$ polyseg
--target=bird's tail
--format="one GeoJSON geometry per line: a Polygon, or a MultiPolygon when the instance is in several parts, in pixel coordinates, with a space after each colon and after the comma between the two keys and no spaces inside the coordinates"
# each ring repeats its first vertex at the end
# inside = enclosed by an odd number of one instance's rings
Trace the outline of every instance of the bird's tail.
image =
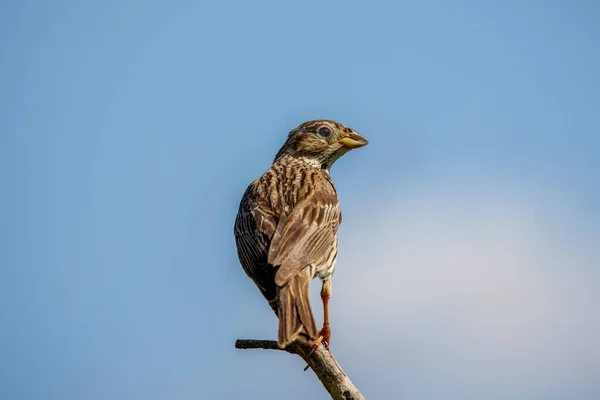
{"type": "Polygon", "coordinates": [[[309,285],[312,277],[310,274],[310,268],[306,268],[291,278],[284,286],[279,288],[279,313],[278,347],[284,348],[302,335],[302,339],[315,340],[317,337],[317,331],[309,300],[309,285]]]}

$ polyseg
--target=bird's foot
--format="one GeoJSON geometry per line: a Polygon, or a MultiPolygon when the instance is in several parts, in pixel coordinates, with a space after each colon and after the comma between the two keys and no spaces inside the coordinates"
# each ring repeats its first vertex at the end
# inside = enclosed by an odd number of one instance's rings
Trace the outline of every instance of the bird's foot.
{"type": "MultiPolygon", "coordinates": [[[[331,333],[331,329],[330,331],[329,325],[324,325],[322,330],[320,331],[318,336],[313,343],[312,348],[307,357],[308,359],[314,353],[321,343],[322,343],[327,350],[329,350],[329,344],[331,333]]],[[[310,366],[307,365],[304,369],[305,372],[310,366]]]]}
{"type": "MultiPolygon", "coordinates": [[[[307,357],[309,357],[314,353],[321,343],[322,343],[327,350],[329,350],[329,344],[331,333],[331,331],[328,324],[323,326],[318,336],[313,343],[312,348],[307,357]]],[[[306,370],[309,367],[307,366],[308,367],[304,369],[306,370]]]]}
{"type": "Polygon", "coordinates": [[[328,324],[325,324],[321,330],[320,329],[319,334],[313,344],[311,354],[318,348],[321,342],[328,351],[330,342],[331,332],[330,328],[328,324]]]}
{"type": "Polygon", "coordinates": [[[331,333],[331,330],[328,324],[325,324],[319,333],[319,338],[318,336],[317,340],[321,339],[320,342],[322,342],[324,346],[328,351],[329,349],[331,333]]]}
{"type": "Polygon", "coordinates": [[[323,338],[320,334],[315,340],[313,343],[311,351],[308,353],[307,357],[309,357],[314,353],[321,343],[323,340],[323,338]]]}

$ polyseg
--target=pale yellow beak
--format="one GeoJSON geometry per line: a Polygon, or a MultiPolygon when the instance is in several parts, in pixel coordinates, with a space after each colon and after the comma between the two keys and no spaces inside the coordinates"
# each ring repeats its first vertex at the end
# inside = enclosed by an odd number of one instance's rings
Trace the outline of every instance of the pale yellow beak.
{"type": "Polygon", "coordinates": [[[366,145],[370,142],[356,132],[345,133],[345,134],[337,141],[345,147],[351,149],[358,148],[366,145]]]}

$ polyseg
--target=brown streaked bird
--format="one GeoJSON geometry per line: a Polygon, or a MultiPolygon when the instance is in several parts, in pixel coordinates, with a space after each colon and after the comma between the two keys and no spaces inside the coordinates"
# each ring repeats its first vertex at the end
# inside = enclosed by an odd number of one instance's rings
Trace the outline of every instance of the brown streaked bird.
{"type": "Polygon", "coordinates": [[[256,284],[279,318],[278,344],[282,349],[297,339],[317,346],[322,340],[328,348],[330,341],[330,330],[328,318],[328,303],[331,293],[331,278],[337,261],[337,231],[341,221],[341,213],[337,195],[329,171],[334,162],[350,150],[367,145],[367,140],[350,128],[331,120],[316,120],[303,123],[289,133],[287,140],[277,154],[271,167],[258,179],[251,183],[243,195],[235,223],[234,231],[239,258],[245,272],[256,284]],[[320,277],[323,283],[321,293],[324,310],[324,322],[321,331],[317,331],[309,300],[309,284],[316,275],[320,277]]]}

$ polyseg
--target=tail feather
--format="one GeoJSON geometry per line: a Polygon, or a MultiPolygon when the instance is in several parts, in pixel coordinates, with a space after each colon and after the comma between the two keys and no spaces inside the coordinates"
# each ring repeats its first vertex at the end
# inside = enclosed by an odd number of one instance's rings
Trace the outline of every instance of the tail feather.
{"type": "Polygon", "coordinates": [[[290,279],[288,283],[279,289],[279,318],[278,347],[284,348],[291,343],[303,335],[308,339],[313,340],[317,338],[317,331],[309,300],[310,295],[309,286],[311,279],[310,270],[307,268],[290,279]]]}

